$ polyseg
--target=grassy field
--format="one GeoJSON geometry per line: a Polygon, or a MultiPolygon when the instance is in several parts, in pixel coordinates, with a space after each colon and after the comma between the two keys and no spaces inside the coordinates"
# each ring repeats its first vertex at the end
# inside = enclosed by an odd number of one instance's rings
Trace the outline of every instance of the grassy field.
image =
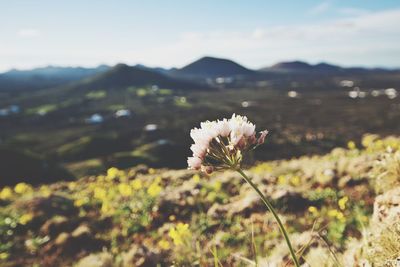
{"type": "MultiPolygon", "coordinates": [[[[291,266],[288,251],[275,222],[250,187],[236,174],[230,171],[220,172],[207,176],[186,170],[155,169],[142,166],[121,170],[113,167],[101,174],[83,177],[76,181],[56,183],[34,187],[21,182],[13,187],[4,187],[0,192],[0,266],[157,266],[262,266],[291,266]]],[[[314,266],[363,266],[368,262],[374,266],[390,266],[399,255],[398,207],[400,167],[400,137],[381,138],[375,135],[365,135],[359,144],[349,140],[344,148],[336,148],[324,155],[306,156],[285,160],[259,162],[245,171],[273,202],[288,229],[301,262],[314,266]]]]}
{"type": "Polygon", "coordinates": [[[128,87],[115,89],[71,91],[67,88],[39,90],[28,97],[23,94],[0,100],[0,105],[17,104],[22,112],[6,117],[0,117],[1,137],[0,156],[4,163],[1,167],[3,180],[12,183],[25,180],[32,183],[44,177],[51,181],[72,176],[76,177],[105,171],[110,167],[126,168],[141,164],[145,164],[151,167],[185,168],[185,158],[189,155],[190,138],[187,132],[201,121],[230,116],[235,112],[249,117],[258,125],[270,131],[269,142],[254,155],[256,160],[268,160],[286,158],[303,155],[323,154],[338,146],[344,147],[349,139],[359,143],[362,135],[367,132],[384,135],[399,133],[400,107],[399,98],[390,99],[384,95],[373,97],[369,91],[367,97],[354,99],[349,97],[346,89],[329,91],[302,92],[295,98],[288,97],[287,90],[275,90],[264,88],[237,89],[209,91],[190,91],[128,87]],[[27,152],[44,165],[54,165],[63,168],[71,174],[67,176],[65,171],[49,171],[36,167],[41,171],[28,171],[24,173],[14,173],[15,168],[8,168],[7,156],[10,149],[15,150],[17,155],[27,152]],[[94,113],[102,116],[102,122],[92,124],[88,121],[94,113]],[[124,109],[129,110],[132,115],[117,118],[115,112],[124,109]],[[146,130],[147,125],[157,126],[152,131],[146,130]]]}

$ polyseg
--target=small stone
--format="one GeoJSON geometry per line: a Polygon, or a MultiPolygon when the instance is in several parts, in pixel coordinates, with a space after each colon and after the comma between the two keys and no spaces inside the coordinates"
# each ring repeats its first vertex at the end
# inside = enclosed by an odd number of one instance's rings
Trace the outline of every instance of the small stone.
{"type": "Polygon", "coordinates": [[[111,254],[107,252],[103,252],[95,254],[91,254],[79,260],[75,267],[110,267],[114,266],[113,262],[113,258],[111,254]]]}

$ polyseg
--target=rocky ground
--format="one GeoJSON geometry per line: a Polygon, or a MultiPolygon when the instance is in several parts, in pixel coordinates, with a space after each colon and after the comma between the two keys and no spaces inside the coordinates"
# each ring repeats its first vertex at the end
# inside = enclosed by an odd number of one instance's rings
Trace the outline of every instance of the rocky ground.
{"type": "MultiPolygon", "coordinates": [[[[185,170],[152,169],[144,166],[126,170],[110,169],[103,175],[84,177],[74,182],[62,182],[35,187],[22,183],[12,187],[5,187],[0,190],[0,266],[231,266],[291,266],[288,251],[273,217],[268,213],[253,190],[234,171],[218,172],[208,176],[185,170]]],[[[382,139],[374,135],[365,135],[360,145],[350,141],[347,149],[337,148],[323,156],[302,157],[290,160],[263,162],[249,168],[245,171],[267,196],[271,199],[288,229],[292,240],[303,266],[395,266],[395,259],[400,256],[400,138],[392,137],[382,139]]]]}

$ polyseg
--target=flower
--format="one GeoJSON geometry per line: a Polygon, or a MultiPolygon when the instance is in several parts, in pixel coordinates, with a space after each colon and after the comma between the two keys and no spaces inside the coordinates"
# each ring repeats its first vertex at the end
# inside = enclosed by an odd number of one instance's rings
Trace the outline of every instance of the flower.
{"type": "Polygon", "coordinates": [[[107,170],[107,174],[106,179],[110,181],[115,179],[119,177],[123,177],[124,175],[124,171],[118,169],[114,167],[112,167],[107,170]]]}
{"type": "Polygon", "coordinates": [[[0,192],[0,199],[5,200],[7,200],[11,198],[13,194],[13,192],[11,188],[9,187],[4,187],[0,192]]]}
{"type": "Polygon", "coordinates": [[[239,167],[244,153],[264,143],[268,130],[260,131],[258,139],[256,136],[256,126],[252,123],[248,121],[247,117],[233,114],[231,118],[213,121],[208,121],[200,123],[200,128],[195,128],[191,130],[190,135],[194,142],[191,147],[193,154],[187,161],[189,169],[200,170],[209,173],[217,169],[230,168],[235,168],[239,167]]]}
{"type": "Polygon", "coordinates": [[[310,206],[308,209],[309,212],[315,215],[316,213],[317,215],[318,211],[316,207],[314,206],[310,206]]]}
{"type": "Polygon", "coordinates": [[[118,189],[120,194],[125,197],[131,196],[133,193],[132,187],[128,184],[124,183],[122,183],[118,185],[118,189]]]}
{"type": "Polygon", "coordinates": [[[164,240],[160,240],[158,243],[158,246],[163,250],[169,250],[170,248],[170,243],[168,241],[164,240]]]}
{"type": "Polygon", "coordinates": [[[190,148],[192,151],[194,156],[200,158],[204,157],[204,156],[206,152],[206,151],[205,147],[199,144],[193,144],[193,146],[192,144],[190,148]]]}
{"type": "Polygon", "coordinates": [[[352,150],[356,149],[356,145],[354,141],[349,141],[347,144],[348,149],[352,150]]]}
{"type": "Polygon", "coordinates": [[[106,195],[107,193],[105,189],[99,187],[95,187],[97,188],[94,188],[94,198],[100,199],[101,200],[106,198],[106,195]]]}
{"type": "Polygon", "coordinates": [[[341,199],[339,199],[338,203],[339,207],[341,210],[345,210],[346,208],[346,204],[348,201],[349,200],[347,196],[342,197],[341,199]]]}
{"type": "Polygon", "coordinates": [[[52,191],[51,190],[47,185],[42,185],[39,190],[40,190],[40,191],[44,197],[48,197],[50,196],[52,191]]]}
{"type": "Polygon", "coordinates": [[[137,179],[133,180],[130,184],[134,190],[139,190],[141,189],[143,185],[142,186],[142,182],[143,181],[137,179]]]}
{"type": "Polygon", "coordinates": [[[202,163],[202,159],[198,157],[189,157],[187,161],[188,165],[190,169],[194,169],[196,170],[200,169],[202,163]]]}
{"type": "Polygon", "coordinates": [[[32,191],[32,187],[31,186],[27,184],[22,182],[23,183],[19,183],[14,187],[14,191],[18,194],[22,194],[32,191]]]}
{"type": "Polygon", "coordinates": [[[113,206],[108,202],[103,202],[101,207],[101,211],[102,213],[107,215],[108,214],[112,214],[112,213],[114,210],[113,206]]]}
{"type": "Polygon", "coordinates": [[[19,219],[19,223],[23,225],[25,225],[33,219],[33,215],[29,213],[27,214],[22,215],[19,219]]]}
{"type": "Polygon", "coordinates": [[[151,197],[155,197],[159,195],[162,190],[161,186],[158,183],[158,181],[154,181],[149,187],[147,190],[147,192],[151,197]]]}
{"type": "Polygon", "coordinates": [[[183,245],[185,240],[191,236],[191,233],[189,229],[189,225],[188,224],[178,223],[175,228],[171,228],[169,232],[169,235],[172,239],[175,245],[183,245]]]}
{"type": "Polygon", "coordinates": [[[0,260],[4,260],[8,259],[10,255],[8,254],[10,253],[5,252],[1,252],[0,255],[0,260]]]}

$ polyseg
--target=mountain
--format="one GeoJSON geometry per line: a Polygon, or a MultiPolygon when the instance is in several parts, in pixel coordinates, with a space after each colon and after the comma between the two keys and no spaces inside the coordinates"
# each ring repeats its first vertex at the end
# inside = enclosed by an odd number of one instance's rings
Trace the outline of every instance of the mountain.
{"type": "Polygon", "coordinates": [[[139,68],[145,70],[156,72],[167,75],[169,74],[169,72],[176,70],[176,68],[168,69],[160,67],[156,67],[152,68],[142,64],[137,64],[133,66],[137,68],[139,68]]]}
{"type": "Polygon", "coordinates": [[[100,73],[107,71],[110,67],[105,65],[101,65],[95,68],[71,67],[63,67],[49,66],[41,68],[37,68],[30,70],[19,70],[13,69],[0,75],[0,90],[10,90],[33,89],[39,89],[48,88],[71,82],[79,80],[100,73]]]}
{"type": "Polygon", "coordinates": [[[289,73],[299,72],[306,73],[304,72],[319,73],[356,73],[360,74],[365,73],[378,73],[396,71],[398,70],[392,70],[380,68],[374,68],[352,67],[342,67],[335,65],[322,62],[314,65],[301,61],[290,61],[288,62],[281,62],[268,67],[263,68],[258,71],[263,72],[291,72],[289,73]]]}
{"type": "Polygon", "coordinates": [[[74,85],[76,87],[93,90],[108,88],[123,88],[131,86],[137,87],[144,86],[151,86],[155,85],[161,88],[174,89],[205,89],[210,87],[198,83],[179,79],[167,76],[157,71],[142,67],[133,66],[129,66],[125,64],[119,64],[105,72],[84,80],[74,85]]]}
{"type": "Polygon", "coordinates": [[[333,72],[342,71],[345,70],[341,67],[334,65],[326,63],[320,63],[313,66],[313,69],[318,71],[333,72]]]}
{"type": "Polygon", "coordinates": [[[80,79],[86,76],[96,74],[96,73],[108,70],[110,67],[105,65],[101,65],[95,68],[73,67],[65,67],[49,66],[41,68],[37,68],[30,70],[21,70],[13,69],[7,72],[3,73],[4,77],[17,78],[28,78],[36,76],[49,77],[53,77],[69,79],[80,79]]]}
{"type": "Polygon", "coordinates": [[[281,62],[273,65],[269,67],[266,67],[259,70],[262,72],[339,72],[344,70],[344,69],[338,66],[326,63],[321,63],[313,65],[302,61],[290,61],[288,62],[281,62]]]}
{"type": "Polygon", "coordinates": [[[235,62],[230,60],[226,59],[211,57],[203,57],[181,68],[174,71],[173,70],[173,74],[180,75],[188,77],[208,77],[212,78],[215,77],[228,77],[242,75],[247,75],[251,74],[255,72],[242,66],[235,62]]]}
{"type": "Polygon", "coordinates": [[[268,70],[287,71],[308,71],[312,69],[314,67],[313,66],[305,62],[299,61],[294,61],[290,62],[282,62],[275,64],[270,67],[265,68],[261,70],[268,70]]]}

